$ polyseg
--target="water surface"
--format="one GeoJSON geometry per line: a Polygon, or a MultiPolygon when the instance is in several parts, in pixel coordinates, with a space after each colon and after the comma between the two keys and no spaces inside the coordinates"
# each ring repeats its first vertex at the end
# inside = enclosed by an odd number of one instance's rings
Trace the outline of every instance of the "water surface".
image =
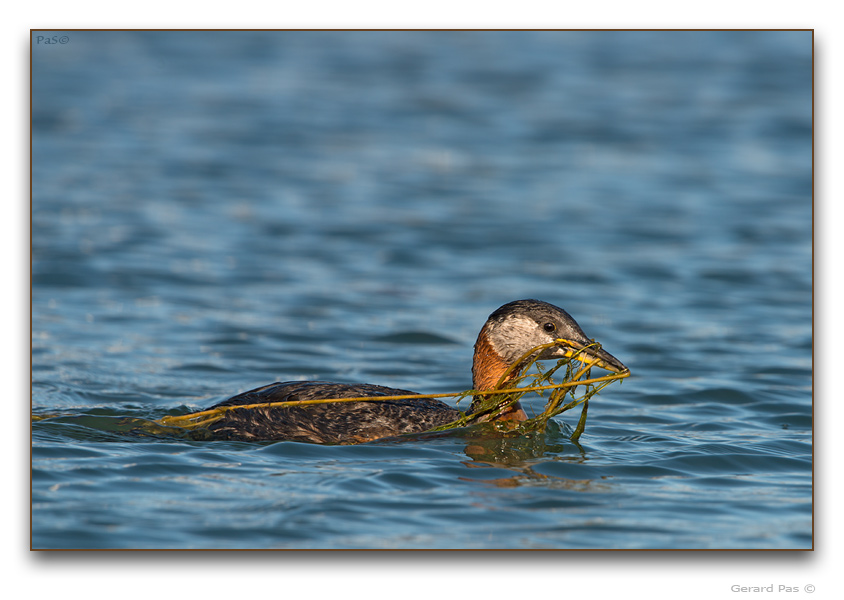
{"type": "Polygon", "coordinates": [[[812,544],[812,311],[811,32],[72,32],[62,48],[33,45],[32,378],[32,432],[32,546],[46,548],[810,548],[812,544]],[[312,379],[374,383],[432,393],[469,388],[472,344],[487,315],[504,302],[533,296],[561,306],[634,373],[593,400],[580,448],[567,439],[578,416],[566,412],[544,437],[491,441],[480,456],[464,434],[331,448],[298,443],[197,442],[171,435],[134,435],[124,423],[201,409],[236,393],[277,380],[312,379]]]}

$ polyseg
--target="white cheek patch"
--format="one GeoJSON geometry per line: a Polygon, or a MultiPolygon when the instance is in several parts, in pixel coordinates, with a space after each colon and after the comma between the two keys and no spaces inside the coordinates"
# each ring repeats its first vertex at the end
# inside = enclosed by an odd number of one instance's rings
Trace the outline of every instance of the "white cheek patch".
{"type": "Polygon", "coordinates": [[[507,362],[515,361],[531,348],[541,344],[554,341],[555,337],[540,331],[534,319],[519,315],[507,318],[493,327],[489,339],[495,351],[507,362]]]}

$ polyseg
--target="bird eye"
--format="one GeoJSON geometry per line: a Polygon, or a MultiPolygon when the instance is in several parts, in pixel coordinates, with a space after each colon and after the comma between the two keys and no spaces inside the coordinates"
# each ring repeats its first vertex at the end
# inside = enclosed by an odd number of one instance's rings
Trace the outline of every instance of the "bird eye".
{"type": "Polygon", "coordinates": [[[553,322],[548,322],[543,325],[544,330],[549,333],[556,331],[556,326],[553,322]]]}

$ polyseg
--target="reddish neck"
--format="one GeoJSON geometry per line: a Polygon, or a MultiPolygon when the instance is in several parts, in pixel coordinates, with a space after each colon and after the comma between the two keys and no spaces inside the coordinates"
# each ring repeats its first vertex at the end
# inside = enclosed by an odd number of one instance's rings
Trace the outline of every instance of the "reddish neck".
{"type": "MultiPolygon", "coordinates": [[[[476,390],[483,391],[493,390],[510,365],[505,362],[489,340],[486,325],[481,331],[476,343],[472,370],[473,376],[473,386],[476,390]]],[[[525,412],[517,402],[495,420],[504,421],[523,421],[527,419],[525,412]]],[[[509,381],[519,374],[515,371],[509,374],[504,381],[509,381]]],[[[473,403],[472,411],[483,397],[478,396],[473,403]]]]}

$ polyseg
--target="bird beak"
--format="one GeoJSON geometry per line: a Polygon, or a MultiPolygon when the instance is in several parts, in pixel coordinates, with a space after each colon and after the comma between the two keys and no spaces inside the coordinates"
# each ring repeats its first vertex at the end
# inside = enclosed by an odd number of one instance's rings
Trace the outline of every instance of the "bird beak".
{"type": "Polygon", "coordinates": [[[564,345],[560,348],[565,352],[565,355],[568,359],[573,357],[580,362],[602,368],[615,373],[619,373],[630,370],[627,367],[612,355],[590,341],[585,343],[569,340],[558,339],[557,341],[564,345]]]}

